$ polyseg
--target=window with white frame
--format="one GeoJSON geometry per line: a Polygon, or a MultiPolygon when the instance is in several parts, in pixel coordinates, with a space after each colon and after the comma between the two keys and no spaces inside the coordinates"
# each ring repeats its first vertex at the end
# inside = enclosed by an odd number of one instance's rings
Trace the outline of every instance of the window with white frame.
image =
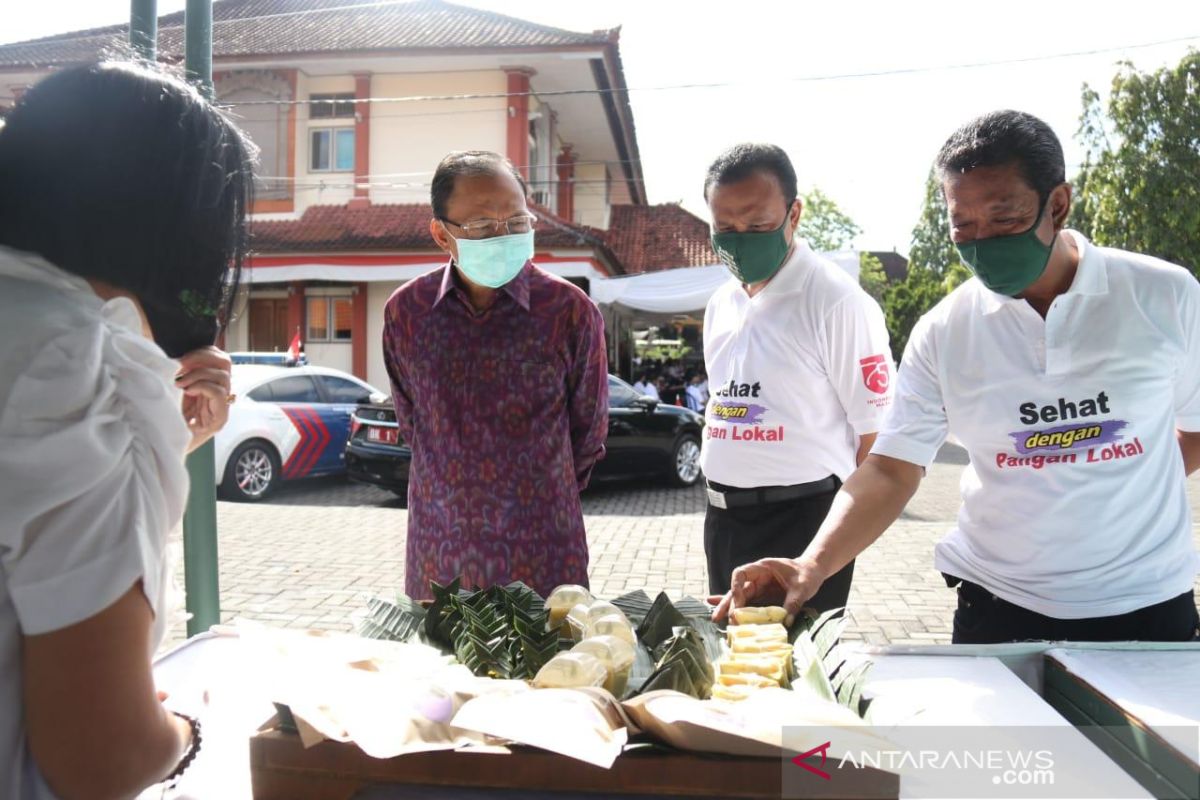
{"type": "Polygon", "coordinates": [[[336,128],[315,128],[310,130],[310,172],[353,172],[355,164],[355,131],[353,127],[338,127],[336,128]]]}
{"type": "Polygon", "coordinates": [[[307,342],[348,342],[352,340],[353,307],[353,298],[348,296],[309,296],[307,300],[307,342]]]}
{"type": "Polygon", "coordinates": [[[350,118],[355,117],[354,93],[327,93],[310,95],[309,119],[350,118]]]}

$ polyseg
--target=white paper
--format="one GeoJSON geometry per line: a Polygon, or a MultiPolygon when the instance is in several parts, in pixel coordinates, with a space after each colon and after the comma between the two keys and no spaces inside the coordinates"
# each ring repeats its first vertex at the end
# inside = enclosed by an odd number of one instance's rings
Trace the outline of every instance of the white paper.
{"type": "Polygon", "coordinates": [[[628,733],[614,709],[607,707],[602,692],[587,692],[571,689],[537,689],[522,693],[484,695],[468,701],[454,718],[454,725],[459,728],[540,748],[605,768],[610,768],[628,741],[628,733]]]}

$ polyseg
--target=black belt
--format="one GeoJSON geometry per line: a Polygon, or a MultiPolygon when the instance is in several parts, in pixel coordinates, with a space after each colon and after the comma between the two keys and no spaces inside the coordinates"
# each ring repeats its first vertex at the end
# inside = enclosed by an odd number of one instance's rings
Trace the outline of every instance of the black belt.
{"type": "Polygon", "coordinates": [[[729,487],[708,481],[707,492],[709,504],[716,508],[725,509],[768,504],[804,498],[834,491],[841,485],[837,477],[832,475],[820,480],[797,485],[750,488],[729,487]]]}

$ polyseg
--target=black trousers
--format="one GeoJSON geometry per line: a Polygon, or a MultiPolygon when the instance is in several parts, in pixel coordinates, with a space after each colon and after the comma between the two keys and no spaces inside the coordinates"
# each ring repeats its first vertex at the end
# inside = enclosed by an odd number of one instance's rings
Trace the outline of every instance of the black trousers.
{"type": "MultiPolygon", "coordinates": [[[[710,593],[723,594],[729,591],[732,573],[735,568],[765,557],[793,558],[801,554],[814,537],[827,514],[838,489],[794,500],[725,509],[708,505],[705,520],[705,551],[707,559],[710,593]]],[[[845,606],[848,600],[854,565],[853,561],[823,584],[820,590],[806,605],[824,611],[845,606]]]]}
{"type": "Polygon", "coordinates": [[[946,576],[949,585],[958,584],[958,605],[954,616],[952,641],[956,644],[987,644],[1031,640],[1064,641],[1193,641],[1200,633],[1200,619],[1192,590],[1169,600],[1121,615],[1079,619],[1056,619],[1021,607],[997,597],[977,584],[946,576]]]}

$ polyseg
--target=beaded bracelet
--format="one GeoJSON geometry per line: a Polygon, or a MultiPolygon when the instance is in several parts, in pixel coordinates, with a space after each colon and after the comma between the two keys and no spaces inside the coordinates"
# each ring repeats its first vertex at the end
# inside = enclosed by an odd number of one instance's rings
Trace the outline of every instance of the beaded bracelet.
{"type": "Polygon", "coordinates": [[[191,730],[191,739],[188,749],[173,771],[161,781],[165,784],[164,790],[174,789],[185,772],[191,765],[200,751],[202,742],[201,724],[198,719],[176,712],[171,712],[176,716],[188,722],[191,730]]]}

